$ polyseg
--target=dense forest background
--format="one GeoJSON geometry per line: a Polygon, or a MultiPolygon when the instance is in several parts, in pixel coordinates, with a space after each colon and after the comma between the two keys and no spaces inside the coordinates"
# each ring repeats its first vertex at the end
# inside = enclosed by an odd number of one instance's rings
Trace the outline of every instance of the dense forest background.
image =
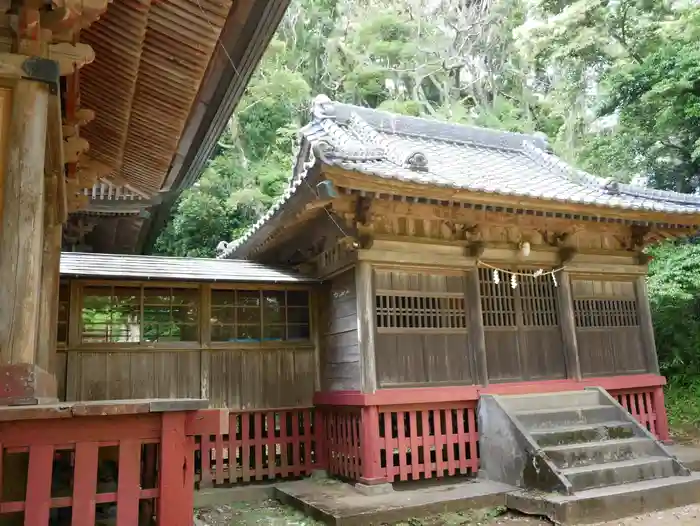
{"type": "MultiPolygon", "coordinates": [[[[700,12],[696,2],[645,0],[294,0],[199,183],[182,195],[165,230],[156,243],[155,252],[168,255],[211,257],[219,240],[231,240],[256,219],[282,191],[290,173],[299,127],[308,121],[310,100],[321,92],[333,99],[408,114],[521,132],[545,132],[556,153],[581,168],[602,176],[685,192],[696,192],[700,183],[700,12]]],[[[663,370],[678,384],[691,385],[700,374],[700,249],[691,243],[657,248],[650,281],[663,370]]]]}

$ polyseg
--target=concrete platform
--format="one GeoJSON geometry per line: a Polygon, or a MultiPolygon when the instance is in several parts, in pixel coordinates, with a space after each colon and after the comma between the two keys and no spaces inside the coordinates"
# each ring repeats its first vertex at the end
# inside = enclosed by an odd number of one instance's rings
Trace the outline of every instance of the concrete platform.
{"type": "Polygon", "coordinates": [[[667,446],[667,449],[682,463],[692,471],[700,471],[700,447],[689,445],[675,445],[667,446]]]}
{"type": "Polygon", "coordinates": [[[343,526],[367,526],[393,523],[411,518],[423,517],[442,513],[501,506],[506,505],[506,494],[515,488],[499,483],[469,479],[465,479],[447,484],[415,483],[400,486],[401,490],[392,490],[380,495],[363,495],[351,485],[329,479],[316,481],[306,480],[278,484],[275,489],[275,496],[278,500],[330,525],[343,526]]]}
{"type": "Polygon", "coordinates": [[[513,491],[506,496],[506,507],[527,514],[546,517],[556,524],[567,526],[575,526],[616,520],[640,514],[693,504],[700,500],[700,473],[694,472],[690,476],[672,477],[644,481],[628,484],[598,488],[582,491],[570,496],[523,491],[513,491]]]}

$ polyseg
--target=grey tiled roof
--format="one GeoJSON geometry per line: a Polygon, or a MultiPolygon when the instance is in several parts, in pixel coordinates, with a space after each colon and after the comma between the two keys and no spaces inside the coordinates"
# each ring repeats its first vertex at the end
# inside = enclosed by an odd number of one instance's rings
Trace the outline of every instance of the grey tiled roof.
{"type": "Polygon", "coordinates": [[[280,269],[244,260],[224,261],[214,259],[132,255],[121,255],[94,253],[62,252],[60,260],[60,272],[63,277],[142,279],[179,280],[190,281],[280,283],[313,282],[314,280],[289,270],[280,269]]]}
{"type": "MultiPolygon", "coordinates": [[[[546,137],[513,133],[399,115],[330,101],[327,97],[320,95],[314,101],[311,122],[300,130],[316,157],[325,164],[382,178],[448,188],[603,207],[674,214],[700,214],[700,196],[641,188],[604,179],[576,169],[549,152],[546,137]]],[[[221,257],[229,257],[280,209],[301,183],[306,174],[302,171],[293,175],[287,192],[243,237],[231,243],[221,243],[221,257]]]]}

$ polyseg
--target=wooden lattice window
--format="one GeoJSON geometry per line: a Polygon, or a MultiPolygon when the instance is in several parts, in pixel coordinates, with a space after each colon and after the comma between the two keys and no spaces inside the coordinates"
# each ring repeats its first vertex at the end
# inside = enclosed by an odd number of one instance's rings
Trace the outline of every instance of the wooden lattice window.
{"type": "Polygon", "coordinates": [[[211,339],[215,342],[231,342],[246,343],[266,341],[291,341],[310,340],[310,323],[309,292],[302,290],[222,290],[212,290],[211,315],[211,339]]]}
{"type": "Polygon", "coordinates": [[[479,273],[482,313],[484,327],[515,327],[519,325],[526,327],[555,327],[559,325],[556,290],[551,277],[547,276],[536,277],[528,275],[516,275],[517,285],[514,289],[510,281],[510,275],[502,272],[498,284],[494,280],[494,271],[487,268],[480,268],[479,273]]]}
{"type": "Polygon", "coordinates": [[[507,277],[502,276],[498,284],[494,280],[494,274],[490,269],[484,268],[479,268],[479,274],[480,292],[483,323],[484,327],[514,327],[517,325],[516,318],[516,304],[515,291],[508,282],[503,282],[507,277]]]}
{"type": "Polygon", "coordinates": [[[57,342],[59,346],[63,346],[67,345],[70,307],[70,285],[67,283],[61,283],[59,289],[58,319],[57,336],[57,342]]]}
{"type": "Polygon", "coordinates": [[[376,328],[378,332],[412,331],[423,332],[463,332],[467,330],[466,308],[462,276],[421,276],[416,274],[388,273],[378,272],[375,293],[376,328]],[[392,274],[394,278],[393,284],[391,278],[392,274]]]}
{"type": "Polygon", "coordinates": [[[193,342],[199,340],[199,290],[195,288],[188,288],[98,285],[85,287],[82,294],[81,325],[81,341],[88,344],[105,343],[149,343],[193,342]]]}
{"type": "Polygon", "coordinates": [[[633,282],[627,281],[609,281],[573,279],[572,284],[572,290],[574,298],[574,309],[576,326],[580,328],[600,328],[633,327],[639,326],[637,300],[633,282]]]}

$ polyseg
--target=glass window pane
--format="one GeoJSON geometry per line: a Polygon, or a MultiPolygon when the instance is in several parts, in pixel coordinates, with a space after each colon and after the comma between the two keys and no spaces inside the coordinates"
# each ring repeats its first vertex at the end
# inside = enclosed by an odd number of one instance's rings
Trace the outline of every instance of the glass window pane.
{"type": "Polygon", "coordinates": [[[260,301],[261,295],[260,291],[245,291],[241,290],[236,292],[237,302],[237,306],[251,307],[260,305],[260,301]]]}
{"type": "Polygon", "coordinates": [[[247,308],[237,307],[237,324],[248,324],[250,325],[255,324],[260,325],[260,309],[256,307],[247,308]]]}
{"type": "Polygon", "coordinates": [[[292,290],[287,292],[287,306],[308,306],[309,302],[309,296],[308,291],[296,291],[292,290]]]}
{"type": "Polygon", "coordinates": [[[224,307],[212,307],[210,319],[212,324],[217,323],[226,323],[233,324],[235,321],[235,307],[226,306],[224,307]]]}
{"type": "Polygon", "coordinates": [[[297,325],[291,324],[287,326],[288,336],[288,340],[310,340],[310,332],[308,324],[299,324],[297,325]]]}
{"type": "Polygon", "coordinates": [[[167,288],[144,288],[144,305],[163,305],[170,306],[172,299],[171,290],[167,288]]]}
{"type": "Polygon", "coordinates": [[[260,325],[241,325],[239,324],[237,328],[237,341],[242,342],[255,342],[260,341],[260,325]]]}
{"type": "Polygon", "coordinates": [[[286,319],[285,306],[285,291],[265,291],[263,294],[263,304],[264,306],[263,321],[265,325],[279,323],[285,323],[286,319]]]}
{"type": "Polygon", "coordinates": [[[211,304],[214,306],[218,306],[235,305],[235,290],[211,290],[211,304]]]}
{"type": "Polygon", "coordinates": [[[220,325],[216,324],[212,325],[211,332],[211,340],[217,342],[222,342],[235,341],[236,336],[235,327],[232,325],[220,325]]]}
{"type": "Polygon", "coordinates": [[[288,323],[302,323],[309,324],[309,311],[308,307],[288,307],[287,309],[288,323]]]}
{"type": "Polygon", "coordinates": [[[265,326],[264,330],[263,341],[277,341],[285,339],[285,325],[272,325],[270,326],[265,326]]]}

